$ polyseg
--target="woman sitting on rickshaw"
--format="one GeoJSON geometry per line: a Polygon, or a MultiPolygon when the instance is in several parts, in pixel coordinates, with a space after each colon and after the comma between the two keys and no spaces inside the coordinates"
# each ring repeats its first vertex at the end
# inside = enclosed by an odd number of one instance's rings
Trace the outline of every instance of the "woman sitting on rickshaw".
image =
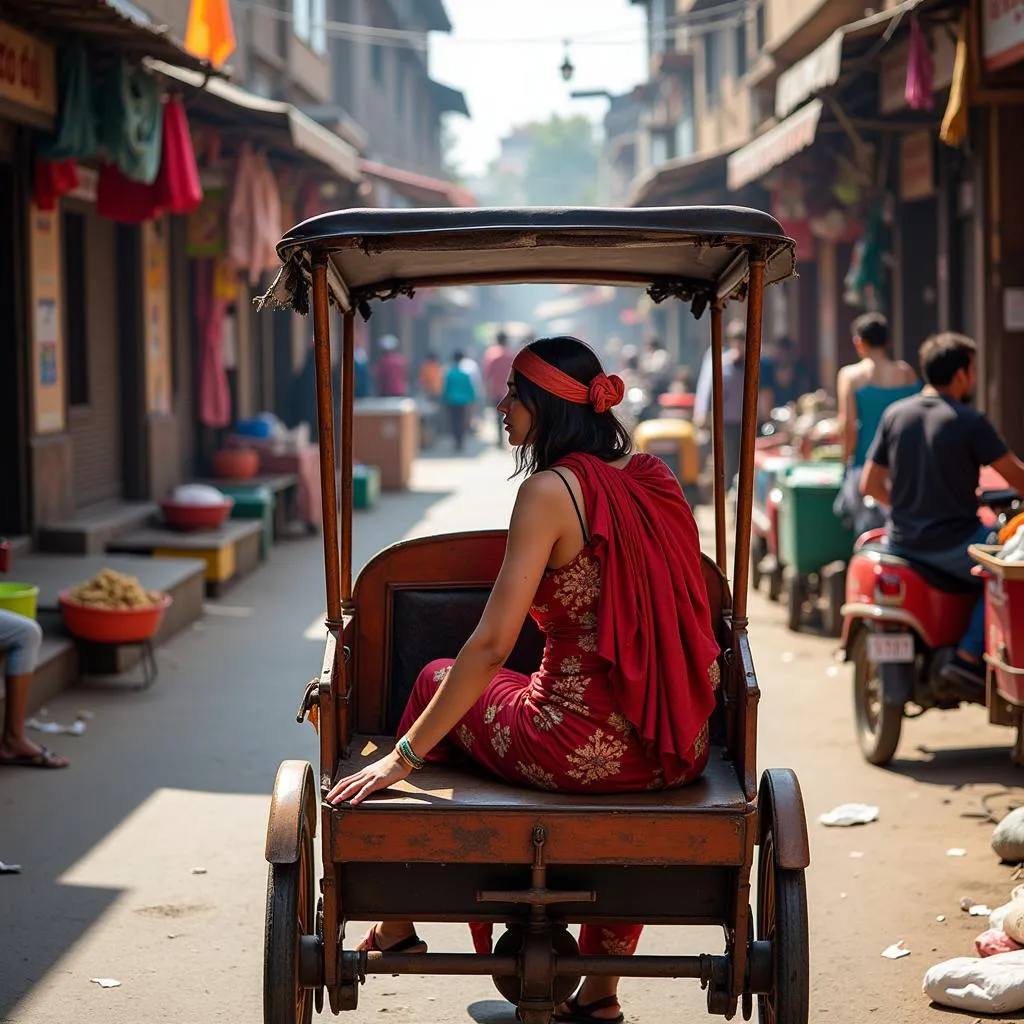
{"type": "MultiPolygon", "coordinates": [[[[539,339],[517,354],[499,410],[516,456],[516,473],[525,475],[512,515],[504,561],[478,626],[455,659],[433,661],[420,672],[402,719],[395,751],[333,786],[327,801],[355,803],[401,780],[426,763],[457,763],[468,758],[510,783],[570,793],[632,792],[684,785],[700,777],[708,759],[708,721],[714,706],[718,655],[702,573],[697,525],[674,476],[657,457],[631,453],[630,438],[611,410],[624,396],[621,379],[605,375],[593,350],[573,337],[539,339]],[[531,677],[502,668],[529,613],[547,636],[542,664],[531,677]]],[[[590,978],[555,1015],[558,1021],[622,1021],[615,978],[590,978]]],[[[579,940],[582,955],[633,954],[643,926],[584,924],[579,940]]],[[[426,951],[411,922],[375,924],[359,948],[412,952],[426,951]]],[[[471,924],[477,952],[490,952],[491,926],[471,924]]]]}

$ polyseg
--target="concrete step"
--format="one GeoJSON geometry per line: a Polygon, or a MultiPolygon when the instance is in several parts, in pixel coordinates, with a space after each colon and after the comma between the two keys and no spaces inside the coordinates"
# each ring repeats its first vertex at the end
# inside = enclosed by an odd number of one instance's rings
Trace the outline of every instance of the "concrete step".
{"type": "Polygon", "coordinates": [[[100,554],[106,550],[111,542],[119,536],[138,529],[147,523],[156,513],[158,507],[152,502],[111,502],[81,510],[73,518],[62,522],[50,523],[40,528],[38,539],[38,548],[41,552],[67,554],[100,554]]]}

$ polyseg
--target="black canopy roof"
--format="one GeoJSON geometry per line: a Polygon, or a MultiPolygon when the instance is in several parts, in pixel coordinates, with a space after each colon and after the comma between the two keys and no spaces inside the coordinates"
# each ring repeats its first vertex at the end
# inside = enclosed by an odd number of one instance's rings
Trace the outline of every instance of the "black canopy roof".
{"type": "Polygon", "coordinates": [[[362,306],[371,299],[410,293],[417,286],[427,287],[518,282],[568,282],[644,286],[656,301],[672,295],[692,302],[697,316],[709,301],[739,297],[744,293],[750,253],[760,250],[767,260],[766,283],[777,283],[795,273],[794,245],[774,218],[760,211],[735,207],[620,208],[575,208],[347,210],[314,217],[288,231],[277,250],[286,265],[265,299],[300,309],[304,308],[313,253],[327,253],[332,299],[342,310],[362,306]]]}

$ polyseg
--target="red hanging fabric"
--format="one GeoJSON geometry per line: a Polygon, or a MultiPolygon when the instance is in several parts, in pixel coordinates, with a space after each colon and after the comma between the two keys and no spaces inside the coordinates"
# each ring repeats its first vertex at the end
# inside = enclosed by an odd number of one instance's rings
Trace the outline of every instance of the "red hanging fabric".
{"type": "Polygon", "coordinates": [[[215,261],[208,259],[195,260],[193,303],[200,349],[198,366],[199,416],[200,422],[207,427],[220,428],[227,426],[231,419],[231,404],[230,391],[223,361],[223,326],[228,304],[226,300],[217,296],[214,286],[215,261]]]}
{"type": "Polygon", "coordinates": [[[97,184],[96,212],[98,216],[129,224],[139,224],[156,217],[160,212],[155,193],[154,186],[131,180],[115,164],[105,163],[100,168],[97,184]]]}
{"type": "Polygon", "coordinates": [[[720,651],[712,627],[701,563],[698,530],[690,508],[681,497],[678,482],[660,459],[636,453],[625,469],[617,469],[592,456],[575,454],[560,461],[578,477],[584,496],[589,527],[601,569],[601,598],[598,610],[597,653],[610,664],[609,675],[621,713],[636,727],[651,757],[659,762],[670,780],[689,768],[687,757],[697,736],[708,722],[715,703],[710,670],[720,651]]]}
{"type": "Polygon", "coordinates": [[[934,105],[934,64],[927,40],[917,17],[912,17],[911,25],[905,95],[909,107],[914,110],[931,110],[934,105]]]}
{"type": "Polygon", "coordinates": [[[203,197],[195,154],[186,113],[179,97],[171,95],[165,103],[163,126],[162,161],[154,187],[156,201],[162,210],[174,214],[188,214],[198,207],[203,197]]]}
{"type": "Polygon", "coordinates": [[[78,165],[74,159],[52,161],[36,158],[34,170],[34,189],[33,200],[39,210],[49,212],[54,210],[60,197],[74,191],[80,184],[78,165]]]}

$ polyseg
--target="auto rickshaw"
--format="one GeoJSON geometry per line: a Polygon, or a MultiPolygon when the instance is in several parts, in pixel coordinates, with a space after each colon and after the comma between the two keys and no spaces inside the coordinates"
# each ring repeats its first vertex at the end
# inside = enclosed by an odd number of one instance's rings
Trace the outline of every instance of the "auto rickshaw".
{"type": "Polygon", "coordinates": [[[632,436],[636,450],[660,457],[675,474],[689,503],[694,507],[703,501],[700,479],[701,464],[698,432],[692,421],[693,395],[664,394],[659,399],[660,414],[658,418],[643,420],[635,426],[632,436]]]}
{"type": "MultiPolygon", "coordinates": [[[[737,208],[666,209],[536,209],[348,210],[312,218],[289,231],[277,248],[284,266],[264,301],[306,313],[312,300],[323,500],[328,637],[320,675],[307,686],[296,718],[316,717],[320,741],[319,765],[285,760],[274,783],[266,846],[269,867],[264,970],[264,1019],[267,1024],[307,1024],[326,996],[333,1013],[357,1008],[360,985],[369,974],[456,974],[489,976],[526,1024],[545,1024],[583,975],[699,979],[711,1014],[751,1016],[756,998],[759,1020],[806,1024],[808,1013],[807,829],[798,780],[788,768],[755,773],[758,689],[746,627],[757,390],[764,288],[795,273],[794,244],[770,215],[737,208]],[[334,781],[388,749],[416,673],[431,659],[459,648],[476,624],[503,557],[504,531],[432,536],[390,546],[370,561],[352,587],[353,369],[355,315],[369,316],[372,304],[425,287],[576,281],[642,287],[654,301],[683,300],[697,318],[710,313],[716,424],[722,424],[722,314],[729,301],[746,298],[747,337],[743,426],[732,586],[728,583],[725,486],[715,487],[716,552],[702,564],[721,652],[718,706],[712,718],[710,764],[702,779],[684,788],[624,795],[584,796],[519,788],[477,773],[433,766],[358,805],[329,806],[322,799],[334,781]],[[346,920],[408,919],[420,921],[493,922],[506,928],[491,955],[360,951],[344,947],[346,920]],[[661,956],[581,956],[567,924],[606,921],[719,926],[724,930],[724,952],[661,956]],[[340,501],[337,487],[329,330],[333,305],[343,319],[340,501]],[[324,874],[317,884],[313,843],[319,824],[324,874]],[[751,908],[756,847],[756,910],[751,908]]],[[[528,619],[508,665],[529,671],[540,662],[540,634],[528,619]]],[[[713,438],[716,481],[725,481],[722,427],[713,438]]]]}

